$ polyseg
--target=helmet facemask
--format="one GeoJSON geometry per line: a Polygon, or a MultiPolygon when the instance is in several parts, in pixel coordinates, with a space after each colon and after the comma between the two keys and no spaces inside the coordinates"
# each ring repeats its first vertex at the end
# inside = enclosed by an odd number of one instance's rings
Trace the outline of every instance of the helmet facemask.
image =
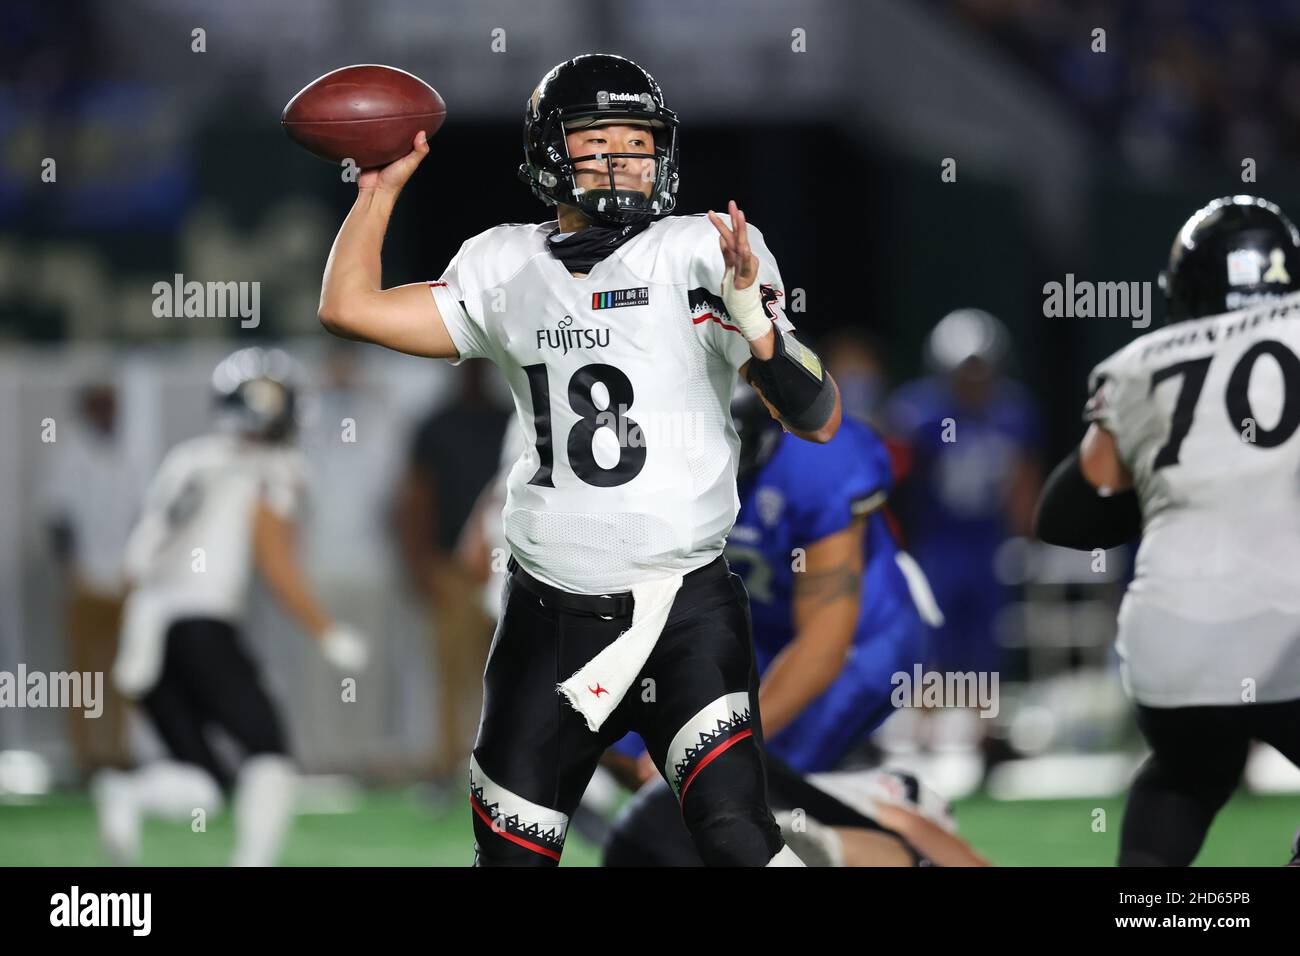
{"type": "Polygon", "coordinates": [[[542,139],[550,168],[539,170],[539,181],[544,191],[536,190],[545,201],[573,205],[594,221],[608,225],[623,225],[670,212],[676,203],[677,174],[672,158],[676,153],[676,127],[647,121],[636,116],[614,116],[556,109],[543,128],[542,139]],[[623,123],[646,126],[654,141],[653,153],[609,152],[572,156],[568,147],[568,133],[576,129],[623,123]],[[621,188],[617,185],[614,160],[620,158],[650,163],[652,187],[648,196],[641,190],[621,188]],[[604,171],[600,185],[580,186],[578,175],[596,173],[591,168],[578,169],[578,164],[603,159],[604,171]]]}
{"type": "Polygon", "coordinates": [[[524,107],[524,161],[518,169],[519,178],[528,184],[535,196],[548,205],[570,205],[580,210],[593,222],[620,227],[669,213],[675,208],[678,185],[678,117],[663,104],[662,92],[652,76],[630,60],[608,54],[587,54],[558,65],[543,78],[524,107]],[[654,150],[648,153],[592,153],[576,157],[570,153],[567,136],[574,129],[626,123],[648,127],[654,135],[654,150]],[[615,180],[614,160],[621,159],[649,161],[647,172],[652,184],[648,195],[641,189],[621,188],[615,180]],[[598,170],[576,170],[577,163],[603,162],[602,182],[590,182],[597,177],[578,176],[598,170]]]}

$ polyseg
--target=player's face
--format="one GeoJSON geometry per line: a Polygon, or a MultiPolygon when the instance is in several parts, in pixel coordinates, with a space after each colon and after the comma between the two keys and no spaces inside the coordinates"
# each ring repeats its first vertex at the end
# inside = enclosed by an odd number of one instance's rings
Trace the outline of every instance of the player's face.
{"type": "Polygon", "coordinates": [[[994,368],[982,360],[972,357],[960,365],[952,374],[953,389],[960,404],[965,407],[980,408],[988,401],[996,375],[994,368]]]}
{"type": "MultiPolygon", "coordinates": [[[[642,125],[610,124],[571,131],[566,136],[569,156],[582,157],[611,153],[645,153],[649,158],[645,160],[623,157],[611,158],[616,188],[639,191],[649,197],[653,188],[656,171],[653,131],[642,125]]],[[[577,186],[586,189],[608,189],[608,174],[606,159],[585,159],[575,165],[577,186]]]]}

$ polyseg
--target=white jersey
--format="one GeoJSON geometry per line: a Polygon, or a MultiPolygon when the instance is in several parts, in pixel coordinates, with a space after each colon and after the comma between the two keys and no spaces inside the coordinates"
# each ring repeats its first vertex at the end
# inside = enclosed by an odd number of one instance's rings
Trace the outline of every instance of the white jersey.
{"type": "MultiPolygon", "coordinates": [[[[588,276],[574,277],[544,243],[556,223],[497,226],[465,242],[432,292],[461,360],[479,357],[495,361],[509,383],[526,441],[508,476],[503,527],[512,554],[524,569],[547,584],[577,593],[606,593],[702,566],[720,555],[739,508],[735,479],[739,442],[728,412],[738,369],[752,357],[748,342],[731,323],[719,297],[724,267],[716,230],[704,215],[661,218],[593,267],[588,276]]],[[[748,226],[768,313],[785,332],[794,330],[780,309],[784,284],[758,229],[748,226]]]]}
{"type": "Polygon", "coordinates": [[[509,420],[503,439],[498,471],[485,490],[485,504],[481,517],[483,538],[490,557],[492,572],[481,593],[482,606],[486,614],[495,621],[499,618],[502,593],[506,576],[497,565],[497,555],[508,552],[509,545],[505,538],[502,514],[507,497],[507,484],[510,472],[525,451],[525,438],[518,416],[509,420]]]}
{"type": "Polygon", "coordinates": [[[124,612],[122,643],[115,667],[115,682],[124,693],[136,695],[153,686],[161,665],[163,637],[172,622],[183,617],[206,617],[238,623],[243,617],[254,567],[252,538],[254,517],[259,501],[287,520],[295,517],[302,501],[305,469],[298,451],[245,441],[233,435],[211,434],[183,442],[169,451],[148,490],[142,515],[127,544],[126,571],[134,584],[124,612]]]}
{"type": "Polygon", "coordinates": [[[1093,369],[1086,417],[1114,435],[1119,455],[1133,477],[1145,528],[1133,578],[1120,609],[1118,642],[1126,687],[1139,703],[1164,707],[1278,701],[1300,696],[1300,380],[1300,295],[1222,315],[1179,322],[1140,337],[1093,369]]]}

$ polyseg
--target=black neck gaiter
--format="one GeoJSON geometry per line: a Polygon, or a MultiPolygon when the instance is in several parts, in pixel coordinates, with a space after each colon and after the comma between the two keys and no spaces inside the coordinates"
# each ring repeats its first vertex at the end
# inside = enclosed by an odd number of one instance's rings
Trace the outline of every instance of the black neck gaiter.
{"type": "Polygon", "coordinates": [[[571,272],[587,273],[597,264],[628,241],[649,227],[651,220],[643,219],[621,226],[590,225],[562,239],[557,239],[558,227],[547,236],[546,242],[552,254],[571,272]]]}

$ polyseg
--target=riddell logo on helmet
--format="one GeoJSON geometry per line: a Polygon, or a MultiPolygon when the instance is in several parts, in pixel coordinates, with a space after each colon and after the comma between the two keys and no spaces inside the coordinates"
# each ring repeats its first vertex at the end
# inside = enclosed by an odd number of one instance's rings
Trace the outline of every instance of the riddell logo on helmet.
{"type": "Polygon", "coordinates": [[[610,93],[606,91],[598,91],[597,98],[598,104],[605,105],[615,102],[636,102],[648,109],[652,107],[652,99],[649,93],[610,93]]]}

